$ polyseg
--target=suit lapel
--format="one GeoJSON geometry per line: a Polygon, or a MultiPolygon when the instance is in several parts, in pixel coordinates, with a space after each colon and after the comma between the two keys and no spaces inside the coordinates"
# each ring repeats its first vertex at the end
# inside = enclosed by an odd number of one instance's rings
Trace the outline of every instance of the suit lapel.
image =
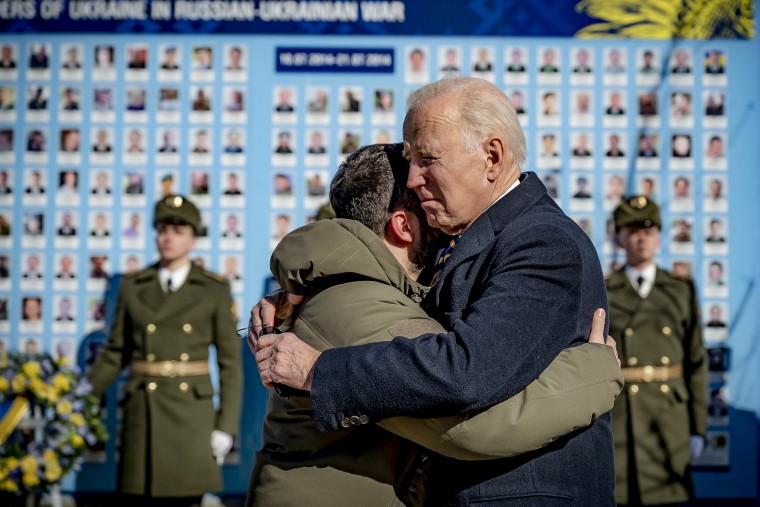
{"type": "Polygon", "coordinates": [[[644,301],[636,290],[632,285],[625,272],[624,267],[611,275],[607,285],[609,291],[621,291],[616,297],[610,298],[608,303],[610,307],[614,307],[627,315],[633,315],[639,311],[644,301]]]}
{"type": "Polygon", "coordinates": [[[444,266],[441,276],[435,287],[435,302],[437,307],[440,303],[440,295],[444,283],[450,283],[448,277],[459,265],[480,254],[485,247],[502,231],[513,221],[522,215],[546,194],[546,189],[535,173],[530,172],[522,174],[520,184],[510,192],[495,203],[479,217],[475,221],[464,233],[444,266]]]}
{"type": "Polygon", "coordinates": [[[445,264],[438,281],[435,285],[435,303],[437,307],[440,303],[440,295],[444,283],[451,283],[448,279],[452,271],[457,267],[471,258],[478,255],[482,250],[485,245],[493,239],[494,235],[489,223],[487,220],[481,221],[478,219],[462,236],[445,264]]]}
{"type": "Polygon", "coordinates": [[[158,269],[156,264],[139,275],[135,282],[139,287],[137,293],[138,299],[143,305],[147,307],[150,312],[155,314],[161,307],[165,300],[165,295],[158,280],[158,269]]]}
{"type": "Polygon", "coordinates": [[[662,307],[672,305],[672,301],[678,297],[678,296],[671,293],[670,288],[672,287],[670,278],[663,271],[658,268],[656,272],[655,282],[651,292],[648,297],[655,306],[662,307]]]}

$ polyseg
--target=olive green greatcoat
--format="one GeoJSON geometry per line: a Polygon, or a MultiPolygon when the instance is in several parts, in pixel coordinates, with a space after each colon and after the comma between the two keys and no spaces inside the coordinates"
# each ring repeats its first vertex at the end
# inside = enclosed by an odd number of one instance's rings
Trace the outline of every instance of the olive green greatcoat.
{"type": "Polygon", "coordinates": [[[173,294],[164,293],[159,283],[157,266],[124,277],[121,283],[114,322],[106,345],[87,375],[97,395],[101,395],[131,361],[207,361],[209,345],[216,346],[220,383],[220,410],[215,412],[212,402],[214,391],[208,374],[175,378],[131,375],[124,390],[122,440],[119,468],[119,490],[125,493],[158,497],[198,496],[221,488],[220,471],[211,452],[210,435],[214,428],[234,436],[237,432],[242,394],[241,341],[236,332],[236,320],[228,283],[222,277],[193,266],[184,284],[173,294]]]}
{"type": "Polygon", "coordinates": [[[613,411],[612,425],[615,443],[617,486],[616,493],[618,503],[629,503],[629,486],[628,467],[629,459],[634,459],[642,504],[666,504],[686,501],[690,493],[690,435],[705,435],[707,411],[707,362],[703,342],[696,287],[690,279],[678,277],[658,268],[651,294],[642,299],[622,269],[606,279],[609,300],[610,334],[617,342],[618,352],[624,367],[683,365],[684,376],[663,382],[626,382],[626,387],[616,401],[613,411]]]}
{"type": "MultiPolygon", "coordinates": [[[[257,507],[297,507],[387,506],[396,503],[390,483],[404,490],[408,467],[415,453],[409,443],[388,433],[384,429],[452,458],[472,460],[511,456],[545,446],[555,438],[587,425],[610,409],[622,386],[622,375],[610,347],[587,344],[562,353],[540,378],[514,397],[478,415],[427,419],[393,418],[375,424],[357,417],[345,419],[342,431],[319,433],[314,422],[309,396],[291,396],[288,400],[270,392],[263,434],[263,449],[257,453],[246,504],[257,507]]],[[[441,326],[417,306],[428,289],[411,280],[380,238],[357,221],[338,219],[320,221],[292,232],[281,241],[272,257],[272,272],[284,288],[299,294],[308,286],[318,290],[303,302],[289,329],[318,350],[388,340],[396,336],[416,336],[425,332],[441,332],[441,326]]]]}

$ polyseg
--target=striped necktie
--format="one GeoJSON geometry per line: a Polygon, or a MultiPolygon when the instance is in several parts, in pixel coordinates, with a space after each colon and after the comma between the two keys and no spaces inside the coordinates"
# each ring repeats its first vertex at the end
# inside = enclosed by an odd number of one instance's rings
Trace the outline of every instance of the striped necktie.
{"type": "Polygon", "coordinates": [[[445,263],[448,259],[452,253],[454,248],[458,242],[461,238],[461,234],[452,238],[450,242],[446,248],[438,259],[435,266],[436,272],[443,270],[445,263]]]}

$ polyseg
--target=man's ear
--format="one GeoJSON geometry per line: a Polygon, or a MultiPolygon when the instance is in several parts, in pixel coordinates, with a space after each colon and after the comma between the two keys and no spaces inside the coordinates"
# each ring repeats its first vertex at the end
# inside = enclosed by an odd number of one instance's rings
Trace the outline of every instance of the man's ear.
{"type": "Polygon", "coordinates": [[[489,138],[484,147],[485,160],[486,176],[490,183],[497,180],[507,168],[505,163],[506,157],[506,147],[503,139],[496,137],[489,138]]]}
{"type": "Polygon", "coordinates": [[[402,247],[406,246],[414,241],[414,231],[411,222],[412,213],[402,210],[396,210],[391,214],[386,227],[385,238],[388,243],[395,246],[402,247]]]}

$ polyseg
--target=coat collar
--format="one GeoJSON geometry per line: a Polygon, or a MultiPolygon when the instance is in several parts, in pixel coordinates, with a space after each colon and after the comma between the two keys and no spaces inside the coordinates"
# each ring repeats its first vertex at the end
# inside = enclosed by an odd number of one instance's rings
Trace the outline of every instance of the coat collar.
{"type": "MultiPolygon", "coordinates": [[[[606,283],[608,291],[619,291],[622,297],[613,297],[609,298],[609,306],[616,307],[629,314],[635,313],[639,310],[645,299],[641,297],[636,289],[634,288],[625,272],[625,268],[621,268],[610,275],[607,279],[606,283]]],[[[660,298],[663,288],[666,292],[668,287],[679,284],[667,271],[657,268],[654,283],[652,290],[646,299],[655,302],[659,296],[660,298]]]]}
{"type": "Polygon", "coordinates": [[[639,309],[644,301],[631,283],[623,267],[608,276],[606,283],[608,292],[614,291],[621,296],[608,298],[608,306],[617,308],[626,314],[635,314],[639,309]]]}
{"type": "Polygon", "coordinates": [[[155,323],[181,313],[189,312],[194,307],[202,302],[206,287],[209,282],[202,269],[194,265],[191,268],[186,281],[178,291],[170,296],[165,293],[160,285],[158,277],[158,263],[135,275],[135,281],[138,298],[154,315],[155,323]]]}
{"type": "MultiPolygon", "coordinates": [[[[445,279],[448,273],[464,262],[480,253],[494,238],[539,201],[546,193],[546,188],[534,172],[528,172],[521,175],[519,185],[496,202],[478,217],[472,225],[465,230],[460,241],[454,249],[451,256],[447,261],[441,274],[441,280],[445,279]]],[[[440,292],[441,283],[438,283],[436,292],[440,292]]]]}

